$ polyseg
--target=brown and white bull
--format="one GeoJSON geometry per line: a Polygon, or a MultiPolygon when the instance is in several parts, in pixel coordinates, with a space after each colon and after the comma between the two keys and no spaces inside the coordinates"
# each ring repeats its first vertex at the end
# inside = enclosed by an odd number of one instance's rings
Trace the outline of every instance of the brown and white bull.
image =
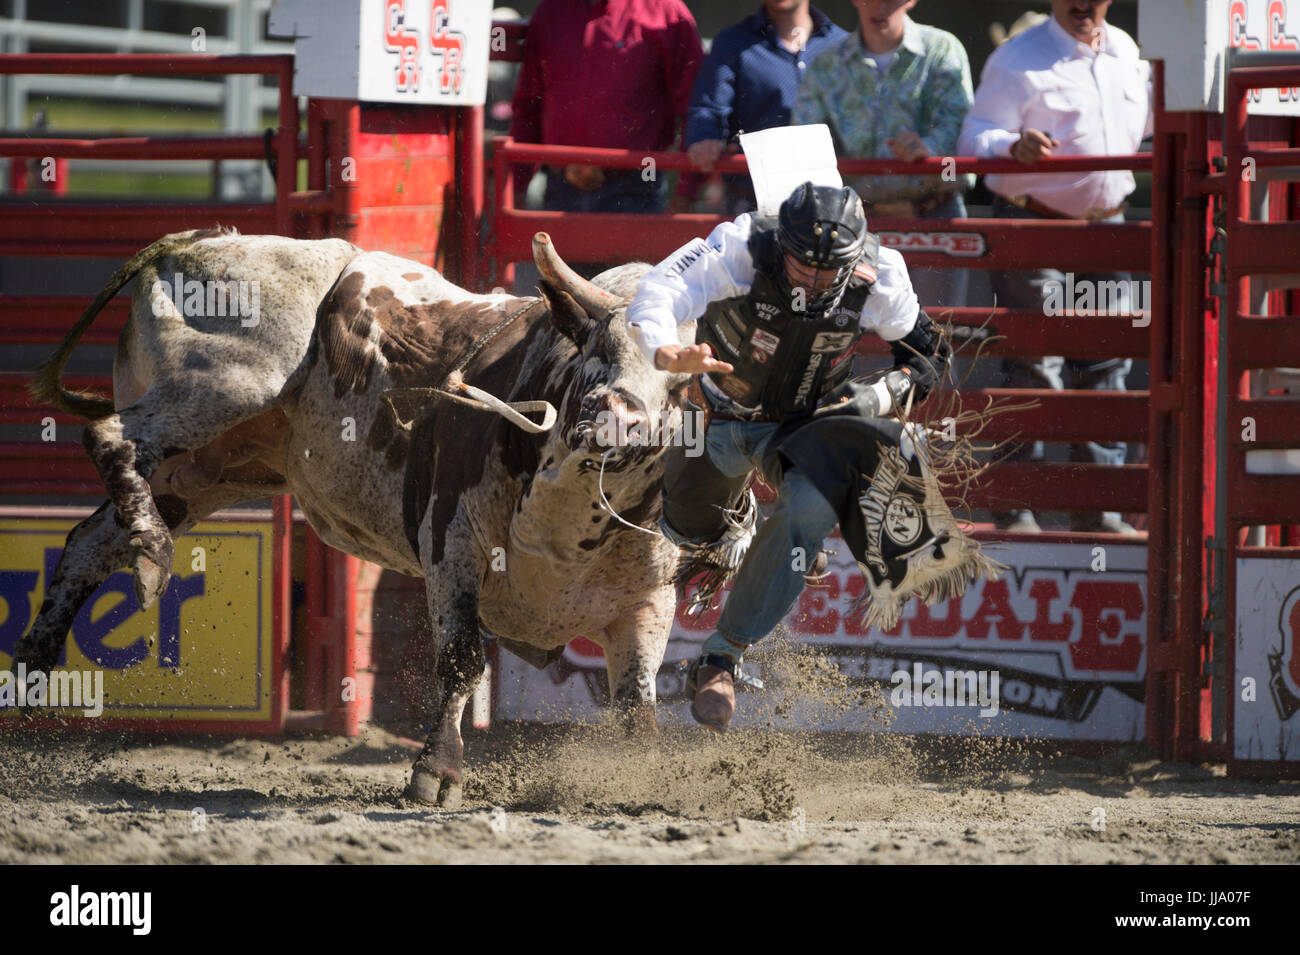
{"type": "Polygon", "coordinates": [[[425,578],[436,655],[434,728],[414,766],[409,794],[448,807],[459,801],[463,778],[462,712],[484,670],[483,631],[495,634],[522,655],[543,654],[582,634],[605,647],[611,695],[634,725],[653,724],[654,687],[674,612],[677,550],[658,536],[624,528],[600,505],[599,481],[615,513],[648,528],[658,516],[665,448],[626,442],[609,454],[592,425],[603,412],[632,430],[648,416],[679,428],[685,379],[652,370],[629,336],[623,313],[645,265],[622,266],[589,283],[567,268],[543,233],[535,239],[541,298],[470,294],[423,265],[335,240],[306,241],[207,231],[166,235],[120,269],[33,380],[33,393],[50,404],[89,419],[83,439],[110,499],[71,532],[39,613],[14,654],[31,672],[54,666],[78,608],[111,572],[131,564],[142,608],[156,601],[171,575],[174,539],[218,509],[270,495],[292,493],[318,535],[332,546],[401,573],[425,578]],[[114,362],[114,399],[66,392],[59,377],[78,339],[107,300],[137,275],[139,280],[114,362]],[[473,355],[461,374],[465,382],[510,401],[547,400],[558,410],[558,423],[545,433],[531,434],[495,414],[430,394],[460,360],[473,355]],[[187,292],[214,284],[232,293],[252,288],[258,313],[213,314],[187,292]],[[518,316],[484,342],[479,339],[512,315],[518,316]]]}

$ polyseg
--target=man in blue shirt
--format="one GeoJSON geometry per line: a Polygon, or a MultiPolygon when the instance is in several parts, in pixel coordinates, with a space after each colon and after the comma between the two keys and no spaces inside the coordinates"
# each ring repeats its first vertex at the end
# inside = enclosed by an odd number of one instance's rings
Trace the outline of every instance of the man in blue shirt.
{"type": "MultiPolygon", "coordinates": [[[[761,10],[718,34],[696,78],[687,113],[683,142],[695,167],[702,172],[710,172],[727,146],[740,133],[788,125],[800,82],[816,55],[848,35],[806,0],[764,0],[761,10]]],[[[727,215],[734,216],[755,208],[751,182],[747,176],[727,176],[727,215]]]]}

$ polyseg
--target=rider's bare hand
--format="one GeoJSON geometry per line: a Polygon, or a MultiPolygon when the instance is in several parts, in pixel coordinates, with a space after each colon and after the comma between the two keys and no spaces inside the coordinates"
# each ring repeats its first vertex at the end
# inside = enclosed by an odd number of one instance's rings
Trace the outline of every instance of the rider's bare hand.
{"type": "Polygon", "coordinates": [[[658,369],[681,374],[699,374],[713,372],[728,373],[734,370],[731,364],[719,361],[712,357],[712,349],[707,343],[688,346],[662,346],[655,352],[655,365],[658,369]]]}

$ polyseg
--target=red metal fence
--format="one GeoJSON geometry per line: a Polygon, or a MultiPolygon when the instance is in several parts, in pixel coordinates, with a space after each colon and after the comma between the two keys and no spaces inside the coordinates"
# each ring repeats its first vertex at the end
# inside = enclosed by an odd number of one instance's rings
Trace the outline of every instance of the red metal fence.
{"type": "MultiPolygon", "coordinates": [[[[1237,689],[1245,678],[1268,684],[1269,696],[1294,696],[1300,682],[1300,602],[1282,603],[1275,635],[1271,630],[1238,632],[1239,615],[1261,597],[1239,589],[1239,575],[1251,561],[1287,561],[1287,586],[1300,585],[1300,546],[1249,547],[1244,544],[1246,526],[1295,524],[1300,508],[1300,394],[1252,397],[1247,378],[1253,370],[1282,367],[1300,370],[1300,314],[1296,313],[1297,295],[1290,295],[1288,315],[1253,314],[1251,277],[1300,274],[1300,223],[1296,205],[1300,147],[1266,147],[1255,141],[1248,126],[1247,103],[1250,90],[1300,87],[1300,65],[1285,67],[1247,67],[1228,70],[1224,115],[1225,191],[1224,251],[1227,279],[1219,322],[1219,379],[1224,409],[1216,444],[1223,488],[1217,526],[1224,582],[1219,663],[1210,671],[1219,682],[1218,696],[1226,707],[1226,748],[1231,771],[1297,775],[1298,764],[1274,762],[1283,755],[1257,751],[1252,759],[1241,757],[1245,701],[1237,689]],[[1285,221],[1260,222],[1252,218],[1252,184],[1268,179],[1262,169],[1290,182],[1285,221]],[[1244,641],[1276,642],[1276,657],[1269,660],[1271,673],[1238,666],[1239,645],[1244,641]],[[1269,465],[1270,452],[1289,452],[1292,460],[1276,468],[1269,465]]],[[[1258,648],[1242,646],[1256,656],[1258,648]]]]}
{"type": "MultiPolygon", "coordinates": [[[[351,152],[345,129],[327,104],[311,104],[313,120],[304,143],[299,143],[299,109],[292,91],[293,56],[106,54],[0,54],[0,73],[9,74],[268,75],[276,77],[279,93],[278,124],[268,147],[262,136],[177,137],[153,136],[77,139],[11,137],[0,139],[0,157],[151,159],[272,159],[278,172],[274,200],[267,202],[86,202],[44,193],[4,204],[0,220],[0,255],[128,258],[165,232],[233,225],[245,234],[330,235],[348,215],[345,190],[326,188],[326,160],[351,152]],[[296,190],[299,158],[308,158],[308,191],[296,190]]],[[[192,725],[168,722],[167,729],[275,733],[288,725],[355,733],[358,706],[318,687],[310,693],[319,710],[289,714],[291,499],[285,495],[273,501],[273,715],[267,724],[203,722],[192,725]]],[[[12,441],[0,443],[0,493],[60,498],[103,495],[102,483],[79,443],[12,441]]],[[[0,344],[56,346],[88,303],[82,296],[0,295],[0,344]]],[[[338,673],[353,666],[351,619],[328,613],[308,616],[308,681],[338,687],[338,673]]],[[[0,373],[0,423],[30,425],[34,433],[46,415],[68,425],[81,423],[52,409],[37,406],[26,393],[26,373],[0,373]]],[[[307,579],[307,604],[325,607],[329,592],[347,588],[356,571],[356,560],[330,551],[307,579]]],[[[81,340],[89,344],[114,344],[127,318],[130,298],[117,296],[81,340]]],[[[110,375],[69,375],[71,384],[112,392],[110,375]]],[[[94,724],[108,729],[124,723],[102,719],[94,724]]],[[[155,726],[149,721],[128,721],[127,726],[155,726]]]]}
{"type": "MultiPolygon", "coordinates": [[[[955,325],[989,325],[1002,338],[986,352],[994,356],[1132,357],[1150,361],[1150,390],[1123,393],[969,390],[964,397],[1034,397],[1039,407],[1004,415],[985,436],[1059,441],[1124,440],[1148,445],[1148,463],[1115,468],[1081,464],[1003,464],[968,498],[972,506],[1023,505],[1037,509],[1148,513],[1147,739],[1165,758],[1230,757],[1229,742],[1209,713],[1232,701],[1235,558],[1247,553],[1236,532],[1244,524],[1294,521],[1300,478],[1252,474],[1246,454],[1257,449],[1300,447],[1295,398],[1249,398],[1236,387],[1248,368],[1300,363],[1296,337],[1282,319],[1251,316],[1244,280],[1251,274],[1292,271],[1300,237],[1295,222],[1251,223],[1246,191],[1231,173],[1248,152],[1260,169],[1300,165],[1300,149],[1251,149],[1245,126],[1245,95],[1250,86],[1300,86],[1297,71],[1235,70],[1228,76],[1227,175],[1212,173],[1214,117],[1164,112],[1161,63],[1155,63],[1156,130],[1152,155],[1046,159],[1035,170],[1053,172],[1123,168],[1153,172],[1152,220],[1114,225],[1045,219],[872,220],[872,229],[898,238],[940,232],[977,237],[984,254],[974,258],[904,248],[912,267],[1150,271],[1153,282],[1148,325],[1128,317],[1060,316],[1047,323],[1037,310],[963,308],[945,314],[955,325]],[[1227,431],[1216,437],[1226,459],[1226,608],[1206,626],[1204,539],[1215,518],[1204,502],[1214,486],[1211,408],[1218,359],[1231,383],[1227,419],[1255,418],[1260,439],[1248,444],[1227,431]],[[1209,337],[1207,266],[1216,257],[1210,199],[1225,197],[1229,216],[1218,250],[1225,255],[1230,313],[1224,316],[1223,354],[1209,337]]],[[[270,155],[279,171],[274,201],[259,203],[94,203],[47,196],[7,206],[0,220],[0,254],[129,256],[164,232],[229,224],[245,232],[366,240],[368,198],[360,184],[339,174],[340,159],[365,153],[365,136],[379,137],[376,114],[345,100],[310,100],[301,139],[291,56],[0,55],[0,73],[274,74],[281,94],[270,155]],[[307,190],[296,189],[300,160],[304,160],[307,190]]],[[[709,215],[645,216],[557,214],[516,209],[510,168],[516,164],[581,162],[632,169],[653,158],[659,174],[689,169],[685,155],[494,142],[495,206],[485,257],[478,246],[483,200],[481,109],[455,111],[429,129],[435,163],[444,161],[439,136],[455,140],[454,167],[430,188],[455,184],[445,220],[454,224],[455,244],[421,241],[421,258],[439,253],[442,267],[469,288],[509,281],[509,262],[529,259],[532,234],[544,228],[565,256],[576,261],[656,260],[722,221],[709,215]]],[[[360,664],[354,623],[359,562],[327,549],[308,531],[304,712],[288,714],[290,509],[287,497],[275,502],[275,609],[277,710],[269,731],[290,725],[355,732],[364,698],[343,702],[337,688],[360,664]]],[[[268,159],[263,137],[0,138],[0,158],[268,159]]],[[[50,496],[102,495],[101,483],[79,446],[14,441],[0,445],[5,493],[50,496]]],[[[0,296],[0,343],[54,346],[86,302],[74,296],[0,296]]],[[[1024,172],[1014,160],[933,159],[911,164],[886,160],[844,160],[844,174],[1024,172]]],[[[19,375],[0,374],[0,424],[32,425],[51,411],[31,405],[19,375]]],[[[127,299],[118,297],[82,340],[111,345],[126,319],[127,299]]],[[[108,388],[107,376],[73,376],[75,385],[108,388]]],[[[721,162],[719,172],[744,172],[743,158],[721,162]]]]}

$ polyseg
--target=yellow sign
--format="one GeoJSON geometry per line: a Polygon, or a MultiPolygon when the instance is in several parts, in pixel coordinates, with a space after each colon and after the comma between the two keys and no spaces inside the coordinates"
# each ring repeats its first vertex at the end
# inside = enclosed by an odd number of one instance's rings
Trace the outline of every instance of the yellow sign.
{"type": "MultiPolygon", "coordinates": [[[[163,595],[149,611],[140,613],[130,569],[115,571],[81,608],[73,623],[57,670],[103,671],[103,719],[260,721],[270,719],[272,687],[272,524],[268,521],[207,521],[176,541],[173,575],[163,595]]],[[[28,519],[0,518],[0,671],[11,671],[15,644],[31,626],[75,519],[50,518],[28,519]]],[[[80,708],[59,713],[73,719],[83,716],[80,708]]],[[[18,712],[0,709],[0,717],[18,712]]]]}

